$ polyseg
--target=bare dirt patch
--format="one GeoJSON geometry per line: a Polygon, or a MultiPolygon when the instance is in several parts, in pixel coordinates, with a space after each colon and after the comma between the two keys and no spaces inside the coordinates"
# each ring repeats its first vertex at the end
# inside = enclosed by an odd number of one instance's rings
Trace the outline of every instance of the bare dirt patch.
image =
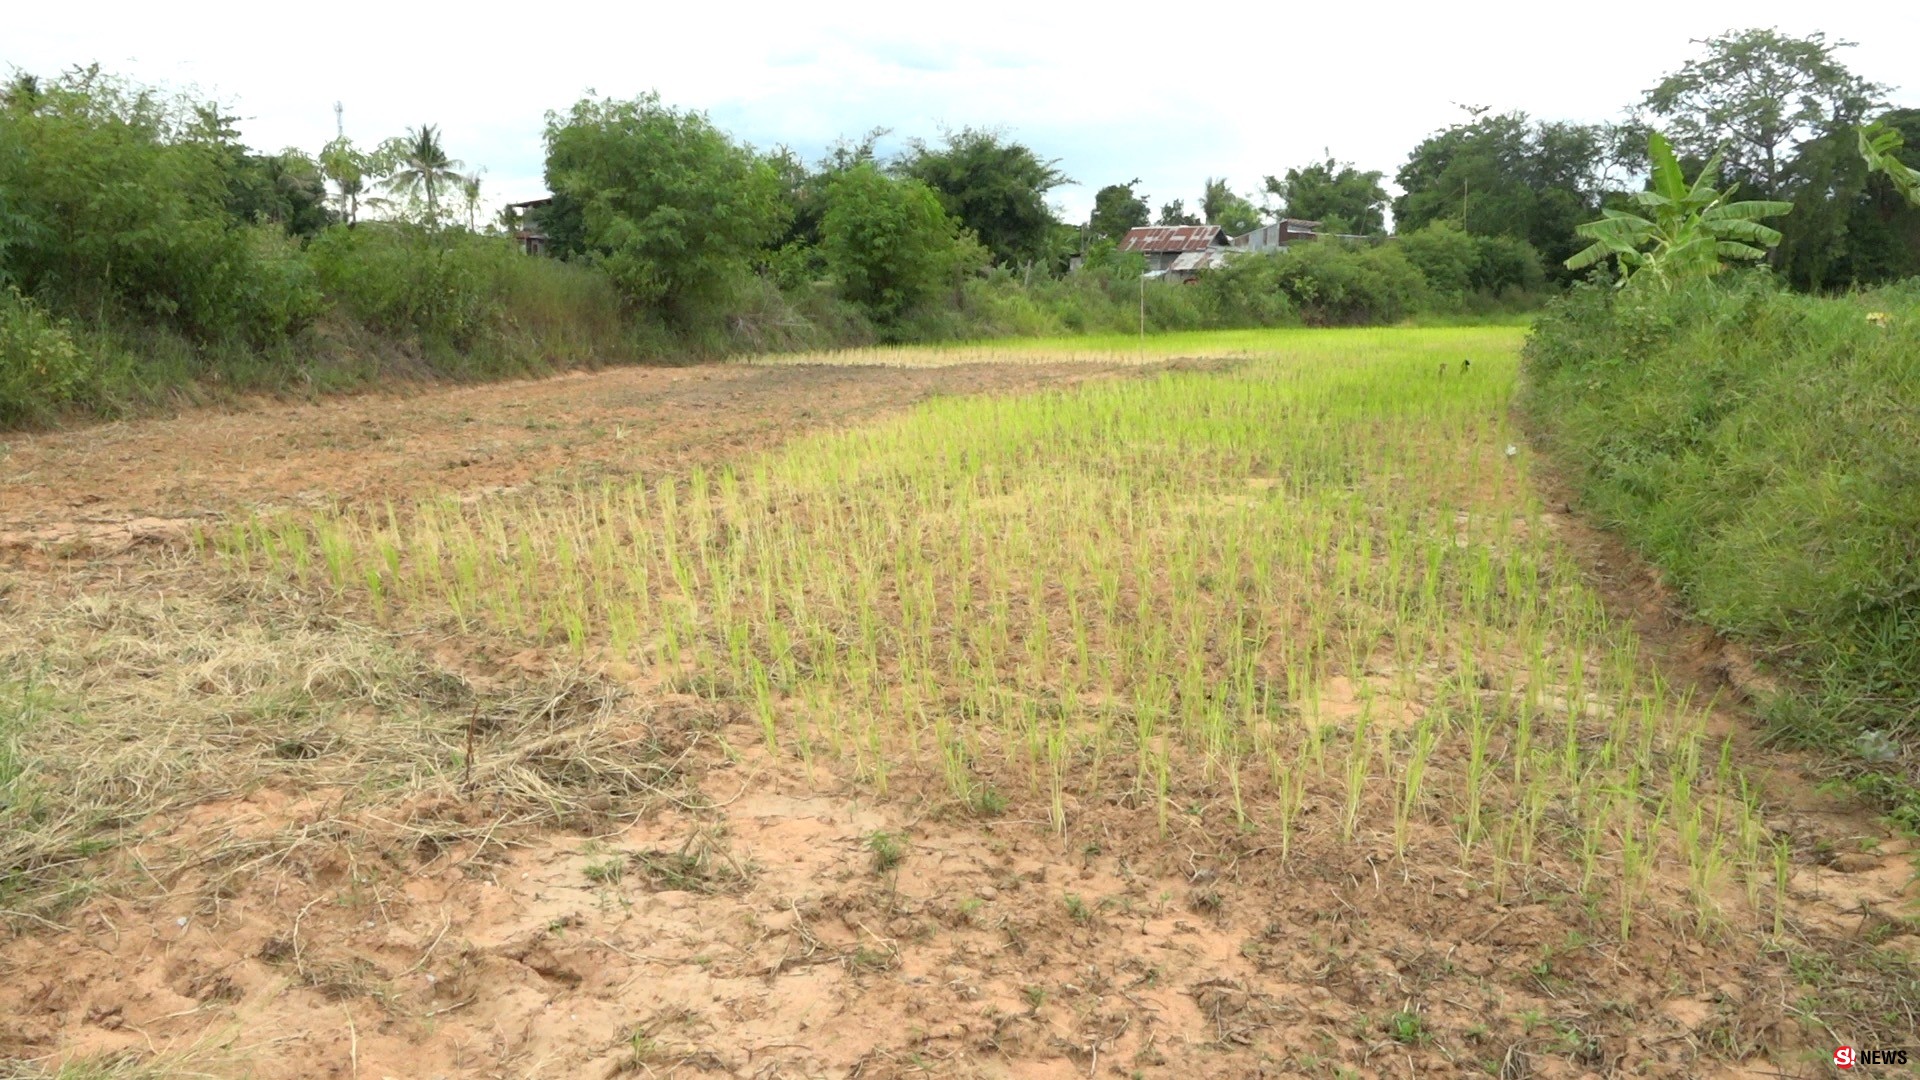
{"type": "Polygon", "coordinates": [[[94,544],[111,548],[177,530],[182,522],[251,505],[404,501],[415,495],[505,489],[543,478],[588,479],[735,458],[811,430],[851,424],[937,395],[1028,390],[1111,376],[1129,369],[1100,363],[977,364],[935,368],[709,365],[664,368],[635,367],[460,388],[338,397],[311,404],[261,403],[241,411],[196,410],[174,418],[152,418],[56,432],[0,436],[0,548],[94,544]]]}
{"type": "MultiPolygon", "coordinates": [[[[1088,825],[1063,839],[1035,821],[977,822],[905,792],[874,800],[854,788],[810,781],[752,751],[704,762],[694,799],[606,832],[512,831],[420,850],[393,823],[485,821],[487,807],[456,801],[338,814],[339,791],[260,789],[177,818],[148,848],[293,830],[328,836],[253,866],[242,884],[216,887],[217,872],[187,872],[162,897],[89,903],[66,931],[23,936],[4,948],[5,1054],[142,1054],[218,1044],[256,1076],[911,1076],[1331,1075],[1337,1066],[1374,1075],[1568,1075],[1631,1069],[1643,1075],[1699,1076],[1702,1053],[1801,1038],[1782,1011],[1786,972],[1776,963],[1651,936],[1625,951],[1589,941],[1580,911],[1508,901],[1456,885],[1440,857],[1418,875],[1402,874],[1387,852],[1332,843],[1332,799],[1309,804],[1318,832],[1288,864],[1253,843],[1222,851],[1191,827],[1162,842],[1128,809],[1085,807],[1088,825]],[[876,834],[897,843],[897,862],[876,859],[876,834]]],[[[752,747],[751,728],[727,731],[735,745],[752,747]]]]}
{"type": "Polygon", "coordinates": [[[1784,959],[1653,928],[1626,947],[1593,939],[1580,907],[1469,888],[1451,869],[1443,840],[1398,861],[1384,836],[1341,842],[1333,793],[1310,793],[1291,859],[1248,836],[1222,844],[1199,810],[1157,835],[1148,812],[1124,804],[1074,806],[1076,827],[1064,838],[1017,805],[1001,820],[978,820],[938,797],[938,778],[902,773],[888,796],[765,757],[750,724],[722,724],[700,699],[673,697],[629,705],[612,722],[718,733],[736,750],[681,759],[689,783],[640,812],[562,829],[505,825],[497,800],[454,791],[384,803],[342,788],[262,786],[153,821],[133,857],[171,868],[161,892],[96,899],[73,912],[69,928],[25,933],[0,948],[0,1056],[152,1055],[222,1076],[1099,1076],[1478,1075],[1570,1077],[1617,1072],[1676,1077],[1720,1073],[1715,1057],[1748,1057],[1731,1075],[1799,1074],[1806,1061],[1752,1059],[1757,1049],[1823,1042],[1791,1015],[1795,983],[1784,959]]]}

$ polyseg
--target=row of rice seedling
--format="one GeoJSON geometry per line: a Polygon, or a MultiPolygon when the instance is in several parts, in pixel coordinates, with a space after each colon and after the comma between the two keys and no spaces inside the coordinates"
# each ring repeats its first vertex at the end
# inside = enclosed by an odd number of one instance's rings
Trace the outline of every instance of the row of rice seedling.
{"type": "Polygon", "coordinates": [[[1386,849],[1403,863],[1442,856],[1487,889],[1561,892],[1612,913],[1623,936],[1648,909],[1705,933],[1764,907],[1777,884],[1775,854],[1739,777],[1707,741],[1701,709],[1644,676],[1635,644],[1560,554],[1507,421],[1515,335],[1489,330],[1299,337],[1286,350],[1219,373],[1173,372],[1022,398],[937,399],[892,422],[814,437],[730,470],[639,477],[551,494],[239,522],[206,542],[244,572],[282,574],[389,620],[432,620],[656,673],[663,685],[741,702],[769,749],[807,763],[838,760],[879,791],[901,767],[939,776],[956,802],[983,814],[1031,797],[1066,831],[1075,807],[1104,796],[1137,806],[1161,830],[1198,801],[1224,807],[1219,827],[1256,832],[1291,858],[1309,799],[1326,803],[1338,843],[1386,849]]]}

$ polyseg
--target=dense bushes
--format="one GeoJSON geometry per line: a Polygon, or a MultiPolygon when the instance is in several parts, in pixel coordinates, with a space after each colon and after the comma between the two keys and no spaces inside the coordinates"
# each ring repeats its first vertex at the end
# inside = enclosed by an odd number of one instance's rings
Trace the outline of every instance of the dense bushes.
{"type": "Polygon", "coordinates": [[[243,156],[215,109],[159,96],[85,69],[49,84],[17,83],[0,104],[0,195],[5,207],[4,273],[18,288],[60,310],[137,320],[170,328],[205,341],[237,336],[258,343],[270,340],[311,314],[315,302],[297,274],[289,275],[259,231],[229,211],[229,165],[243,156]]]}
{"type": "Polygon", "coordinates": [[[336,312],[382,337],[411,345],[448,373],[490,373],[618,357],[629,352],[630,335],[620,296],[607,276],[583,265],[526,257],[510,240],[449,229],[431,229],[399,223],[369,222],[352,229],[333,225],[310,243],[306,255],[336,312]]]}
{"type": "Polygon", "coordinates": [[[944,211],[936,194],[919,181],[890,179],[872,165],[864,163],[838,174],[827,187],[819,250],[847,299],[863,307],[878,323],[892,324],[905,312],[926,302],[944,286],[948,287],[989,261],[986,252],[962,233],[944,211]]]}
{"type": "Polygon", "coordinates": [[[295,372],[267,372],[268,361],[288,367],[288,349],[327,307],[308,257],[289,233],[292,218],[255,212],[269,203],[258,185],[264,162],[239,146],[228,119],[209,103],[165,96],[86,68],[46,82],[19,75],[0,94],[0,289],[11,290],[0,301],[0,424],[18,424],[78,406],[105,412],[135,399],[163,397],[187,380],[225,375],[228,385],[285,384],[295,372]]]}
{"type": "Polygon", "coordinates": [[[1283,287],[1280,259],[1255,256],[1235,258],[1222,267],[1203,275],[1197,283],[1203,303],[1215,321],[1223,325],[1248,327],[1280,325],[1297,321],[1298,313],[1291,296],[1283,287]]]}
{"type": "Polygon", "coordinates": [[[1287,295],[1307,323],[1318,325],[1352,325],[1396,321],[1423,307],[1429,294],[1425,279],[1395,243],[1356,246],[1332,241],[1297,244],[1270,259],[1276,288],[1287,295]]]}
{"type": "Polygon", "coordinates": [[[456,228],[390,222],[332,225],[317,165],[296,152],[264,157],[247,152],[216,105],[158,93],[82,68],[49,82],[18,76],[0,94],[0,366],[0,425],[34,421],[75,406],[104,412],[170,395],[189,383],[216,384],[233,390],[331,385],[375,374],[394,359],[421,358],[430,372],[489,374],[628,354],[633,334],[606,276],[582,267],[526,258],[509,240],[456,228]]]}
{"type": "Polygon", "coordinates": [[[1892,729],[1920,739],[1920,283],[1842,299],[1785,294],[1758,273],[1724,287],[1703,281],[1674,291],[1579,289],[1544,312],[1527,347],[1526,410],[1593,510],[1648,554],[1702,616],[1724,631],[1756,646],[1810,690],[1780,703],[1805,734],[1854,738],[1865,728],[1892,729]]]}
{"type": "Polygon", "coordinates": [[[1540,290],[1546,277],[1538,254],[1528,242],[1509,236],[1472,236],[1450,221],[1439,221],[1398,237],[1394,242],[1421,273],[1430,291],[1429,302],[1438,308],[1457,309],[1468,306],[1477,299],[1483,302],[1517,294],[1522,297],[1540,290]]]}
{"type": "Polygon", "coordinates": [[[309,245],[308,256],[323,288],[346,311],[369,328],[391,335],[414,337],[459,348],[469,347],[490,326],[496,310],[491,283],[503,262],[520,256],[510,245],[451,231],[375,222],[355,228],[331,227],[309,245]]]}
{"type": "Polygon", "coordinates": [[[776,240],[790,212],[780,199],[780,178],[770,161],[739,144],[698,113],[665,107],[653,93],[629,101],[586,97],[564,114],[548,114],[546,178],[551,191],[579,209],[581,254],[604,271],[636,306],[648,309],[687,329],[722,318],[744,286],[754,260],[776,240]]]}
{"type": "Polygon", "coordinates": [[[996,134],[969,132],[886,165],[874,158],[873,139],[841,147],[811,170],[784,153],[765,155],[651,94],[627,101],[590,97],[547,119],[547,180],[555,196],[538,213],[556,258],[529,258],[502,234],[476,229],[477,180],[461,176],[426,126],[367,155],[338,139],[319,154],[250,152],[215,103],[161,93],[83,68],[46,82],[18,74],[0,94],[0,389],[0,425],[36,422],[70,409],[110,414],[185,393],[334,388],[390,372],[482,376],[638,357],[1000,336],[1391,322],[1420,311],[1481,305],[1539,270],[1530,250],[1434,228],[1422,236],[1355,246],[1327,239],[1273,257],[1239,254],[1191,284],[1142,277],[1145,261],[1098,240],[1074,273],[1062,265],[1080,239],[1046,211],[1044,193],[1061,179],[1052,164],[996,134]],[[430,196],[458,186],[468,194],[467,228],[430,196]]]}
{"type": "Polygon", "coordinates": [[[88,361],[67,331],[34,304],[7,286],[0,286],[0,426],[34,418],[67,403],[83,388],[90,374],[88,361]]]}

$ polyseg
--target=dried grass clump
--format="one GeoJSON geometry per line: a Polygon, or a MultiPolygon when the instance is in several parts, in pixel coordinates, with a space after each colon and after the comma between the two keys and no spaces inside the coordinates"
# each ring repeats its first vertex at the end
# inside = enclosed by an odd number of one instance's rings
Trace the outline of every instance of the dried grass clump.
{"type": "Polygon", "coordinates": [[[234,1063],[231,1054],[200,1048],[183,1054],[145,1055],[129,1051],[71,1059],[59,1065],[37,1060],[0,1060],[0,1080],[204,1080],[228,1074],[234,1063]],[[205,1071],[218,1068],[221,1072],[205,1071]]]}
{"type": "MultiPolygon", "coordinates": [[[[146,873],[158,881],[189,867],[245,871],[295,846],[353,831],[338,817],[365,803],[396,804],[430,795],[483,806],[493,822],[582,824],[633,813],[639,803],[673,795],[676,768],[647,717],[625,709],[609,683],[575,672],[486,692],[364,626],[319,615],[288,597],[255,590],[224,594],[113,592],[19,606],[0,628],[0,912],[31,921],[48,919],[98,889],[102,854],[170,829],[168,812],[269,787],[295,793],[340,789],[362,795],[335,801],[333,822],[295,822],[273,837],[226,835],[212,851],[179,851],[147,859],[146,873]]],[[[484,826],[410,821],[392,826],[452,842],[484,826]]]]}

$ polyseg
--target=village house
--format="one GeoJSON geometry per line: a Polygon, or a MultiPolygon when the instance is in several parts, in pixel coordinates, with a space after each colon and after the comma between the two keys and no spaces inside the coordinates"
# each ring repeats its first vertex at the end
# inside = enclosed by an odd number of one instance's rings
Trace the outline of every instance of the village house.
{"type": "Polygon", "coordinates": [[[1231,242],[1219,225],[1144,226],[1131,229],[1119,242],[1118,251],[1143,254],[1147,262],[1147,276],[1191,280],[1199,271],[1223,265],[1227,253],[1231,248],[1231,242]]]}
{"type": "Polygon", "coordinates": [[[1131,229],[1119,242],[1118,251],[1142,254],[1147,260],[1146,277],[1191,281],[1202,271],[1222,266],[1229,257],[1242,253],[1262,253],[1284,251],[1294,242],[1318,239],[1320,222],[1300,219],[1283,218],[1239,236],[1228,237],[1219,225],[1167,226],[1144,226],[1131,229]]]}
{"type": "Polygon", "coordinates": [[[1317,239],[1321,222],[1298,219],[1282,218],[1274,222],[1231,239],[1231,246],[1239,251],[1260,252],[1284,251],[1295,241],[1317,239]]]}
{"type": "Polygon", "coordinates": [[[540,223],[539,211],[551,205],[552,197],[506,204],[518,225],[511,234],[526,254],[533,255],[545,254],[550,242],[549,236],[540,223]]]}

